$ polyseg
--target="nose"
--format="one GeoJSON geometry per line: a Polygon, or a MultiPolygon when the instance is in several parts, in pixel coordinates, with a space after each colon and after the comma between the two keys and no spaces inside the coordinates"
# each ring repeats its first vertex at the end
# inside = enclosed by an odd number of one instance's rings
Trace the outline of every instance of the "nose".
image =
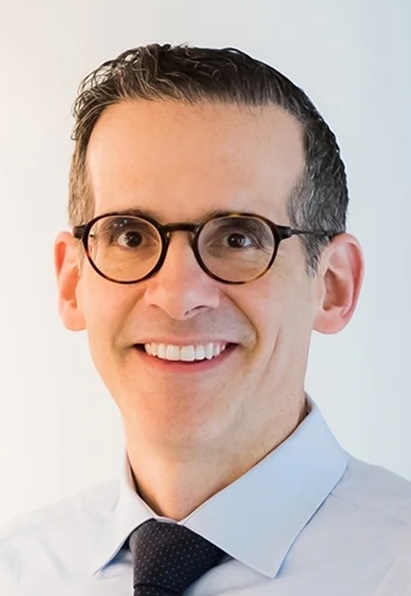
{"type": "Polygon", "coordinates": [[[208,276],[202,269],[197,261],[190,244],[188,232],[174,232],[171,237],[166,258],[159,272],[145,282],[146,286],[144,297],[146,304],[160,308],[172,318],[178,320],[187,320],[199,314],[218,307],[220,303],[220,292],[219,283],[208,276]]]}

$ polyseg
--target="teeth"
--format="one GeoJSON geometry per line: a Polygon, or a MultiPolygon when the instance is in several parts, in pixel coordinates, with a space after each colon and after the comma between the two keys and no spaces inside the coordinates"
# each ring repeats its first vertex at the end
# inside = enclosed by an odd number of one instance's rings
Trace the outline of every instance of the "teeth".
{"type": "Polygon", "coordinates": [[[204,360],[205,358],[205,350],[204,346],[197,346],[195,351],[196,353],[196,360],[204,360]]]}
{"type": "Polygon", "coordinates": [[[166,359],[169,360],[176,361],[180,359],[180,349],[178,346],[168,345],[166,351],[166,359]]]}
{"type": "Polygon", "coordinates": [[[144,345],[146,353],[152,356],[171,361],[183,361],[187,362],[200,361],[206,359],[210,360],[214,357],[219,356],[221,352],[225,350],[226,345],[211,342],[204,345],[177,346],[173,345],[157,344],[153,343],[144,345]]]}
{"type": "MultiPolygon", "coordinates": [[[[209,360],[213,358],[214,354],[214,347],[213,343],[208,343],[205,347],[205,358],[209,360]]],[[[216,354],[214,355],[219,355],[220,351],[220,346],[216,346],[216,354]]]]}
{"type": "Polygon", "coordinates": [[[186,361],[194,361],[196,358],[196,351],[194,347],[192,346],[184,346],[180,349],[181,359],[181,360],[186,361]]]}

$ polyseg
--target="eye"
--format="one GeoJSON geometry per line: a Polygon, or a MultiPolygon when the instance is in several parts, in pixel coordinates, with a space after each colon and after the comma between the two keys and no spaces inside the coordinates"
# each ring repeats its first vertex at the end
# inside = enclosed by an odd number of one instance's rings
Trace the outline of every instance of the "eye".
{"type": "Polygon", "coordinates": [[[135,248],[141,245],[143,238],[140,232],[133,230],[127,230],[117,234],[115,240],[118,245],[127,248],[135,248]]]}
{"type": "Polygon", "coordinates": [[[213,232],[213,242],[220,245],[224,248],[236,250],[253,248],[256,249],[264,249],[267,244],[272,244],[272,237],[269,231],[267,232],[264,225],[259,222],[238,220],[232,221],[225,221],[221,222],[215,228],[213,232]]]}
{"type": "Polygon", "coordinates": [[[229,248],[237,249],[242,248],[246,248],[252,246],[256,246],[256,242],[254,238],[249,234],[245,234],[244,232],[232,231],[225,234],[221,236],[229,248]]]}
{"type": "Polygon", "coordinates": [[[158,244],[158,237],[151,225],[143,221],[129,218],[119,218],[106,222],[103,232],[104,242],[109,246],[115,246],[126,249],[136,249],[140,247],[150,246],[154,244],[158,244]]]}

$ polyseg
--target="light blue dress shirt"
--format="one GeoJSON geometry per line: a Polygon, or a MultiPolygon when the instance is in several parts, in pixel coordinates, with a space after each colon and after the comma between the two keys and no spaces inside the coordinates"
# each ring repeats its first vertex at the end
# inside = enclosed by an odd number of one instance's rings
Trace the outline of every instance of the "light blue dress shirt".
{"type": "MultiPolygon", "coordinates": [[[[411,596],[411,483],[388,471],[354,459],[341,448],[326,425],[316,405],[310,400],[310,413],[289,438],[246,474],[207,501],[180,523],[203,536],[227,552],[229,556],[221,565],[212,569],[185,592],[185,596],[411,596]]],[[[0,536],[0,596],[132,596],[132,566],[130,554],[125,544],[131,531],[146,520],[156,516],[136,493],[126,456],[122,479],[82,493],[78,496],[26,516],[4,528],[0,536]]]]}

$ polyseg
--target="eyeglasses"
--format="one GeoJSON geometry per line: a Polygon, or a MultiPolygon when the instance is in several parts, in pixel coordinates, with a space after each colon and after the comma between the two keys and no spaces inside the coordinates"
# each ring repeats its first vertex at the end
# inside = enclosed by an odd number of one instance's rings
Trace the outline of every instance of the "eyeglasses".
{"type": "Polygon", "coordinates": [[[73,228],[73,236],[82,241],[89,262],[96,272],[109,281],[121,284],[133,284],[151,277],[159,271],[165,260],[172,232],[187,231],[191,236],[191,247],[199,265],[212,279],[229,284],[243,284],[258,279],[268,271],[274,262],[280,242],[295,235],[310,235],[331,238],[340,232],[312,231],[298,230],[276,224],[262,216],[250,213],[235,213],[227,212],[208,218],[198,225],[185,222],[163,225],[148,215],[140,216],[124,214],[114,212],[98,216],[87,223],[73,228]]]}

